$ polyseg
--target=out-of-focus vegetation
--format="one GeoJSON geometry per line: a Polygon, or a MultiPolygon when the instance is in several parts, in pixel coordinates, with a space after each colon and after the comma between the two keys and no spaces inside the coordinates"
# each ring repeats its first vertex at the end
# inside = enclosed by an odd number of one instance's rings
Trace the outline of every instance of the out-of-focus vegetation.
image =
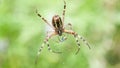
{"type": "Polygon", "coordinates": [[[63,42],[59,43],[55,41],[59,40],[57,38],[52,38],[49,42],[52,49],[56,51],[60,51],[63,53],[61,54],[54,54],[49,52],[46,47],[43,49],[41,55],[39,56],[38,63],[37,65],[34,64],[37,53],[37,52],[43,41],[46,36],[46,31],[48,27],[40,18],[36,15],[35,10],[38,9],[39,13],[44,17],[51,23],[51,19],[54,14],[58,14],[62,17],[63,5],[63,0],[0,0],[0,68],[120,68],[120,0],[66,0],[67,6],[66,14],[65,19],[65,23],[63,24],[72,23],[74,31],[83,36],[88,40],[91,45],[91,49],[89,51],[89,49],[86,45],[81,42],[81,49],[80,51],[76,56],[75,53],[77,49],[77,45],[75,41],[75,38],[70,35],[67,35],[68,39],[63,42]]]}

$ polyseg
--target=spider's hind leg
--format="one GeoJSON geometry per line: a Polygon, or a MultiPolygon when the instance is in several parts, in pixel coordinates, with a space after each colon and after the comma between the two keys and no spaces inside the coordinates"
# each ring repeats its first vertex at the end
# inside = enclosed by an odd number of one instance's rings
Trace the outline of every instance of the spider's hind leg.
{"type": "Polygon", "coordinates": [[[41,52],[44,47],[45,44],[43,43],[40,47],[39,49],[35,60],[35,64],[37,64],[37,61],[39,56],[41,52]]]}
{"type": "Polygon", "coordinates": [[[89,48],[90,50],[91,48],[89,44],[82,36],[78,35],[78,38],[82,40],[89,48]]]}
{"type": "Polygon", "coordinates": [[[78,39],[81,39],[89,48],[90,50],[91,48],[88,42],[81,36],[77,34],[74,35],[76,39],[76,41],[79,47],[77,53],[76,51],[76,55],[79,51],[80,49],[80,44],[78,39]]]}
{"type": "Polygon", "coordinates": [[[78,36],[78,34],[74,34],[74,36],[76,40],[78,47],[78,49],[76,53],[74,54],[78,54],[78,53],[80,49],[80,43],[77,36],[78,36]]]}
{"type": "Polygon", "coordinates": [[[78,53],[80,49],[80,43],[78,39],[78,34],[71,30],[64,30],[65,33],[72,34],[76,40],[78,47],[78,49],[76,53],[74,54],[78,54],[78,53]]]}
{"type": "Polygon", "coordinates": [[[49,44],[48,41],[46,43],[49,51],[53,53],[60,53],[62,52],[58,52],[54,51],[51,49],[49,44]]]}
{"type": "Polygon", "coordinates": [[[38,53],[35,60],[35,64],[37,64],[37,61],[39,56],[41,52],[44,47],[45,43],[48,47],[48,49],[50,52],[57,53],[62,53],[60,52],[56,52],[51,49],[48,41],[51,37],[56,35],[56,33],[54,32],[49,36],[47,36],[45,40],[44,41],[44,42],[40,47],[38,51],[38,53]]]}
{"type": "Polygon", "coordinates": [[[91,49],[88,43],[84,38],[73,31],[71,30],[64,30],[65,33],[72,34],[75,38],[78,46],[78,50],[77,50],[76,54],[79,52],[80,48],[80,44],[78,39],[81,39],[89,48],[90,49],[91,49]]]}

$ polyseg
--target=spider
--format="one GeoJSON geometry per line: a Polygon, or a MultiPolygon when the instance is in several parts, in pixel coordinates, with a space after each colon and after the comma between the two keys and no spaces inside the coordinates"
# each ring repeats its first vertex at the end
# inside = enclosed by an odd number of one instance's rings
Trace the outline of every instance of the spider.
{"type": "MultiPolygon", "coordinates": [[[[65,29],[64,23],[66,8],[66,4],[65,0],[63,0],[64,2],[64,7],[62,15],[62,19],[59,15],[54,15],[52,18],[52,25],[48,23],[48,22],[45,18],[41,16],[41,13],[40,15],[36,9],[36,14],[48,25],[55,31],[51,32],[51,33],[49,36],[47,33],[47,36],[44,41],[44,43],[40,46],[37,56],[35,63],[37,62],[37,59],[41,52],[44,47],[45,43],[48,47],[48,49],[50,52],[57,53],[62,53],[60,52],[56,52],[51,49],[48,41],[49,41],[50,38],[57,35],[61,37],[62,36],[63,36],[63,33],[69,34],[73,35],[76,40],[77,46],[78,44],[78,49],[76,53],[77,54],[79,52],[80,48],[80,44],[78,39],[81,39],[89,48],[90,49],[91,49],[88,42],[81,36],[77,34],[77,33],[72,30],[72,25],[69,23],[66,25],[69,26],[70,29],[69,30],[65,29]]],[[[63,39],[58,39],[62,41],[63,41],[67,39],[63,37],[62,38],[63,39]]]]}

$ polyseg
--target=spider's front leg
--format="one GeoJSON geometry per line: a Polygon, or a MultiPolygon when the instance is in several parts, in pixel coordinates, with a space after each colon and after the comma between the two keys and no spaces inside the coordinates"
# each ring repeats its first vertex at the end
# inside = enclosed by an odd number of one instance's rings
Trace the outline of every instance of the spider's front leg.
{"type": "Polygon", "coordinates": [[[62,22],[64,22],[65,14],[66,8],[66,4],[65,0],[64,1],[64,7],[62,17],[62,22]]]}
{"type": "Polygon", "coordinates": [[[63,27],[64,29],[68,28],[70,30],[74,30],[72,29],[72,25],[73,24],[69,23],[67,24],[63,27]]]}
{"type": "Polygon", "coordinates": [[[38,53],[36,57],[35,64],[37,64],[37,61],[39,56],[41,52],[44,47],[45,43],[48,47],[48,49],[50,52],[57,53],[62,53],[60,52],[56,52],[51,49],[48,41],[51,37],[57,35],[57,33],[56,32],[52,32],[49,36],[48,34],[46,38],[44,41],[44,42],[40,47],[38,51],[38,53]]]}
{"type": "Polygon", "coordinates": [[[38,13],[37,8],[36,10],[36,14],[47,24],[52,28],[54,29],[44,17],[42,17],[42,15],[38,13]]]}
{"type": "Polygon", "coordinates": [[[65,33],[72,34],[75,38],[78,46],[78,50],[77,50],[76,54],[79,52],[80,48],[80,44],[78,39],[81,39],[89,48],[90,49],[91,49],[88,43],[83,37],[79,35],[75,32],[71,30],[64,30],[65,33]]]}

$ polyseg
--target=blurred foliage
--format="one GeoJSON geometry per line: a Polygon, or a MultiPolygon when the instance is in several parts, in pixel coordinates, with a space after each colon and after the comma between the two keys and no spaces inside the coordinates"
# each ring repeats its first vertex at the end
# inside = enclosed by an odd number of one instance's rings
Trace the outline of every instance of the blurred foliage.
{"type": "Polygon", "coordinates": [[[52,49],[56,51],[60,51],[63,53],[61,54],[54,54],[49,52],[46,47],[43,49],[41,55],[39,56],[38,63],[39,64],[35,65],[35,59],[39,48],[43,42],[46,36],[46,31],[50,28],[36,15],[35,10],[38,9],[39,13],[44,17],[50,22],[53,15],[57,14],[61,16],[62,16],[63,6],[64,5],[63,0],[49,0],[51,1],[45,0],[0,0],[0,68],[120,68],[120,0],[66,0],[67,6],[65,19],[65,23],[63,24],[71,23],[73,26],[73,30],[79,34],[85,37],[87,40],[91,45],[91,51],[81,40],[81,49],[80,51],[76,56],[75,53],[77,49],[77,45],[75,41],[75,38],[70,35],[64,34],[69,38],[63,42],[56,42],[58,41],[58,37],[56,36],[52,38],[49,42],[52,49]]]}

